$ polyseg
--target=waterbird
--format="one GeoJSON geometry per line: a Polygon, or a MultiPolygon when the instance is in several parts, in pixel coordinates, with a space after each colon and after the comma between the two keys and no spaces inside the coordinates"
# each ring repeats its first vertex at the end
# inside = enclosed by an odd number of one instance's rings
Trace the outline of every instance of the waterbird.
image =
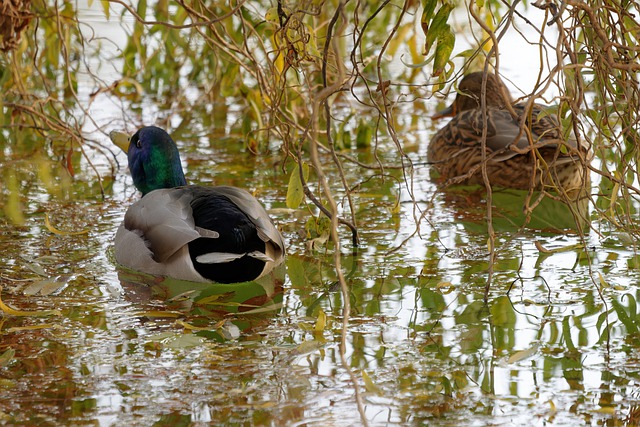
{"type": "Polygon", "coordinates": [[[515,104],[507,88],[497,75],[491,73],[475,72],[466,75],[459,83],[456,97],[449,107],[437,113],[432,118],[452,117],[450,121],[432,137],[427,150],[427,160],[438,172],[442,181],[452,184],[484,184],[482,173],[483,153],[483,132],[486,128],[484,150],[488,180],[492,186],[520,189],[540,189],[570,192],[584,188],[588,182],[587,167],[590,157],[589,148],[576,142],[573,137],[563,138],[557,116],[548,112],[547,108],[539,104],[522,102],[515,104]],[[481,108],[483,95],[485,108],[481,108]]]}
{"type": "Polygon", "coordinates": [[[129,169],[135,186],[142,194],[142,198],[129,207],[115,237],[115,258],[118,263],[130,269],[154,275],[198,282],[234,283],[255,280],[269,273],[285,259],[285,244],[282,236],[260,202],[248,192],[237,187],[187,185],[176,143],[165,130],[154,126],[141,127],[133,136],[114,130],[110,134],[111,141],[127,153],[129,169]]]}

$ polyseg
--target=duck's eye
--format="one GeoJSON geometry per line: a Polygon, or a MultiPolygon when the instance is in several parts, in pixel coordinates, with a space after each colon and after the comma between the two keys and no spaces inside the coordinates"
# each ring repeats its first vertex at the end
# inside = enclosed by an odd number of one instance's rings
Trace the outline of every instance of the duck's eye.
{"type": "Polygon", "coordinates": [[[137,148],[141,148],[141,143],[138,135],[136,134],[132,136],[130,140],[130,145],[134,143],[137,148]]]}

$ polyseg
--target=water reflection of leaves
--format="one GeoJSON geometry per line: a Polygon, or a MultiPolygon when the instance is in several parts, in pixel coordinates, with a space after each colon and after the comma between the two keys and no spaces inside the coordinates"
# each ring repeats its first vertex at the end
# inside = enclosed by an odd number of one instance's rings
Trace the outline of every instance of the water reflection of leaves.
{"type": "MultiPolygon", "coordinates": [[[[542,196],[536,192],[530,197],[527,191],[505,189],[497,189],[492,192],[492,221],[496,231],[516,231],[523,227],[530,229],[556,233],[572,233],[589,230],[588,198],[584,197],[575,201],[567,202],[548,196],[542,196]]],[[[486,232],[486,205],[485,198],[486,190],[477,186],[470,187],[453,187],[443,192],[447,205],[455,209],[456,218],[470,231],[478,233],[486,232]]]]}

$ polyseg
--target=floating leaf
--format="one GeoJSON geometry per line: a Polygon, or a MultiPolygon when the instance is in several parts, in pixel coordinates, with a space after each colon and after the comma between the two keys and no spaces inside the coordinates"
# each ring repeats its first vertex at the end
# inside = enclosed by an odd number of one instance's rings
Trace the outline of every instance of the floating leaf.
{"type": "Polygon", "coordinates": [[[311,239],[305,242],[305,246],[306,246],[308,250],[321,250],[324,246],[328,240],[329,236],[328,234],[315,238],[311,239]]]}
{"type": "Polygon", "coordinates": [[[539,346],[535,345],[530,348],[516,352],[508,358],[507,363],[511,364],[514,363],[524,360],[536,354],[538,350],[539,346]]]}
{"type": "Polygon", "coordinates": [[[241,334],[241,332],[238,326],[231,322],[226,322],[220,330],[220,332],[224,338],[230,340],[234,340],[239,338],[241,334]]]}
{"type": "Polygon", "coordinates": [[[541,253],[550,254],[566,252],[574,250],[581,249],[584,247],[582,244],[575,244],[553,249],[549,249],[543,246],[539,241],[535,241],[535,246],[541,253]]]}
{"type": "Polygon", "coordinates": [[[455,288],[455,286],[450,282],[441,282],[436,285],[436,288],[443,294],[448,294],[452,292],[455,288]]]}
{"type": "Polygon", "coordinates": [[[320,308],[318,315],[318,317],[314,326],[314,331],[318,333],[322,332],[325,330],[326,326],[326,316],[325,312],[321,309],[320,308]]]}
{"type": "Polygon", "coordinates": [[[596,413],[598,413],[610,415],[614,415],[616,412],[616,408],[613,406],[605,406],[595,410],[596,413]]]}
{"type": "Polygon", "coordinates": [[[382,394],[381,390],[372,380],[366,371],[362,370],[362,376],[364,383],[365,388],[368,392],[380,395],[382,394]]]}
{"type": "Polygon", "coordinates": [[[452,385],[450,380],[445,376],[441,376],[440,379],[440,383],[442,387],[444,395],[450,397],[453,395],[453,385],[452,385]]]}
{"type": "Polygon", "coordinates": [[[298,345],[293,352],[294,354],[299,355],[309,353],[317,350],[323,347],[325,343],[321,341],[317,340],[307,340],[298,345]]]}
{"type": "Polygon", "coordinates": [[[30,284],[24,288],[23,293],[25,295],[49,295],[54,293],[63,288],[68,284],[68,280],[43,280],[41,281],[35,281],[30,284]]]}
{"type": "Polygon", "coordinates": [[[183,327],[188,330],[193,331],[205,331],[214,330],[218,328],[216,327],[212,327],[208,326],[204,327],[198,327],[188,323],[182,320],[178,320],[174,323],[183,327]]]}
{"type": "Polygon", "coordinates": [[[44,270],[42,266],[37,263],[35,263],[27,261],[26,266],[28,269],[37,274],[43,277],[47,277],[47,273],[44,270]]]}
{"type": "Polygon", "coordinates": [[[22,207],[20,201],[20,194],[21,194],[17,179],[14,173],[8,170],[8,177],[5,175],[5,184],[8,191],[8,195],[3,208],[5,214],[13,224],[20,225],[24,224],[25,220],[22,210],[22,207]]]}
{"type": "Polygon", "coordinates": [[[53,233],[59,235],[76,235],[85,234],[89,232],[89,229],[87,229],[75,232],[66,231],[62,231],[57,229],[52,226],[49,220],[49,216],[48,213],[45,213],[45,225],[48,230],[53,233]]]}
{"type": "Polygon", "coordinates": [[[15,352],[12,348],[8,348],[5,352],[0,355],[0,367],[4,367],[8,365],[13,359],[14,361],[15,352]]]}
{"type": "Polygon", "coordinates": [[[229,305],[233,303],[228,301],[234,296],[235,292],[224,292],[226,293],[215,294],[202,298],[195,302],[199,305],[229,305]]]}
{"type": "MultiPolygon", "coordinates": [[[[0,297],[0,309],[7,315],[21,317],[32,317],[49,316],[53,315],[57,316],[61,316],[63,314],[58,310],[39,310],[27,311],[17,310],[10,307],[5,304],[0,297]]],[[[2,287],[0,285],[0,296],[2,291],[2,287]]]]}
{"type": "MultiPolygon", "coordinates": [[[[16,381],[7,379],[0,379],[0,388],[7,389],[15,388],[16,386],[16,381]]],[[[0,412],[0,419],[2,419],[4,414],[3,412],[0,412]]]]}
{"type": "Polygon", "coordinates": [[[43,324],[32,325],[28,326],[16,327],[12,327],[7,329],[7,332],[16,332],[28,330],[52,329],[61,329],[62,327],[58,324],[47,323],[43,323],[43,324]]]}
{"type": "Polygon", "coordinates": [[[374,130],[374,125],[367,121],[361,120],[358,125],[357,129],[356,140],[356,148],[366,148],[371,146],[371,142],[373,138],[374,130]]]}
{"type": "Polygon", "coordinates": [[[612,287],[610,285],[605,279],[600,272],[598,272],[598,276],[599,282],[602,288],[608,288],[612,287]]]}
{"type": "Polygon", "coordinates": [[[143,312],[139,312],[134,314],[134,316],[139,317],[158,318],[162,318],[166,317],[171,318],[176,318],[182,316],[183,314],[179,312],[163,311],[147,311],[143,312]]]}
{"type": "Polygon", "coordinates": [[[150,342],[160,342],[164,348],[181,349],[193,347],[203,344],[206,340],[205,338],[189,333],[182,333],[178,334],[170,332],[158,334],[149,338],[150,342]]]}

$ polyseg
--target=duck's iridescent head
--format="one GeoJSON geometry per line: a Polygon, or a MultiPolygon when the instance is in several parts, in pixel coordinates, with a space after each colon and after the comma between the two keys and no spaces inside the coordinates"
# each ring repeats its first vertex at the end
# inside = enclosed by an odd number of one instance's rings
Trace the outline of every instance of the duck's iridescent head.
{"type": "Polygon", "coordinates": [[[162,188],[171,188],[187,184],[183,171],[177,146],[167,132],[160,128],[153,126],[140,128],[126,143],[117,139],[116,134],[112,132],[111,137],[112,141],[127,153],[130,172],[135,186],[144,195],[154,190],[162,188]]]}

